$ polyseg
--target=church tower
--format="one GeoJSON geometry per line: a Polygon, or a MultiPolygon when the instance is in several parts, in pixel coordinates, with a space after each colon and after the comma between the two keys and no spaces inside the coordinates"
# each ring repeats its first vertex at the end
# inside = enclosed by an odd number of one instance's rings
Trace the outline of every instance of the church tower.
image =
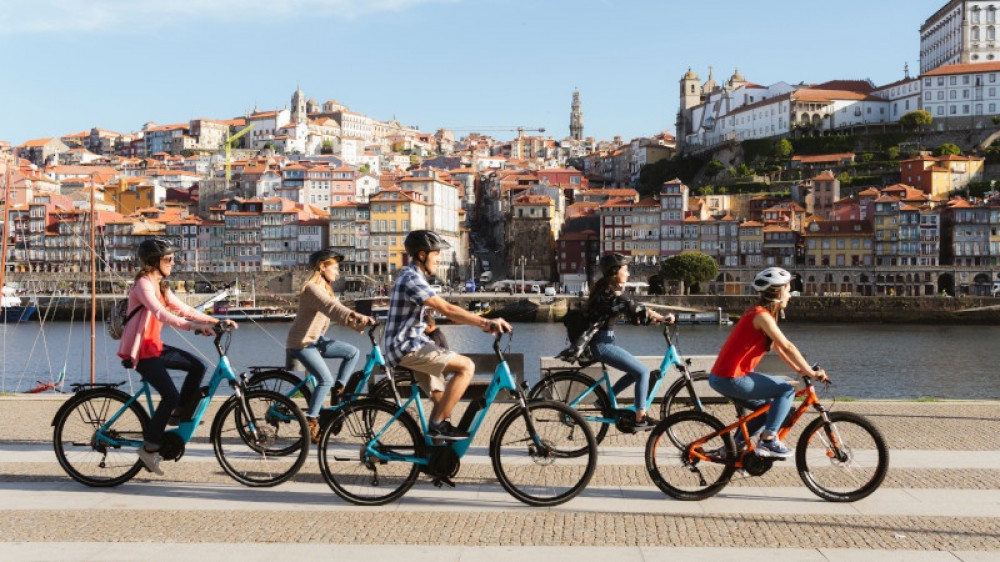
{"type": "Polygon", "coordinates": [[[702,86],[699,78],[689,66],[689,69],[679,82],[679,106],[675,124],[676,128],[676,142],[678,151],[683,152],[684,144],[684,140],[688,134],[692,133],[692,125],[690,121],[690,109],[701,103],[702,97],[702,86]]]}
{"type": "Polygon", "coordinates": [[[300,87],[297,88],[291,99],[291,119],[292,123],[305,123],[307,119],[306,97],[300,87]]]}
{"type": "Polygon", "coordinates": [[[570,124],[570,135],[572,139],[579,141],[583,141],[583,117],[578,89],[574,89],[571,111],[570,124]]]}

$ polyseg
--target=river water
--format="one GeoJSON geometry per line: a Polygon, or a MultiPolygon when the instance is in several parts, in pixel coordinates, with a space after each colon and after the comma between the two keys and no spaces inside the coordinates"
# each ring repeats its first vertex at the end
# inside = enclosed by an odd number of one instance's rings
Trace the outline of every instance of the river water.
{"type": "MultiPolygon", "coordinates": [[[[875,399],[932,397],[954,399],[1000,399],[1000,326],[963,326],[784,323],[783,330],[811,362],[819,362],[834,379],[836,396],[875,399]]],[[[49,322],[41,330],[38,323],[0,326],[0,353],[3,359],[0,381],[1,392],[23,392],[41,381],[53,381],[65,367],[67,384],[89,380],[89,323],[49,322]]],[[[289,324],[261,324],[243,323],[231,342],[230,359],[238,372],[252,365],[283,365],[284,343],[289,324]]],[[[525,354],[525,378],[530,384],[539,378],[539,356],[552,356],[566,346],[565,331],[561,324],[516,324],[511,351],[525,354]]],[[[682,355],[715,355],[730,332],[732,326],[681,326],[676,342],[682,355]]],[[[663,339],[657,327],[617,326],[617,341],[635,354],[663,356],[663,339]]],[[[109,339],[100,324],[97,335],[97,380],[119,382],[129,378],[115,356],[118,342],[109,339]]],[[[447,325],[441,326],[456,352],[491,353],[492,337],[473,327],[447,325]]],[[[210,338],[165,329],[164,341],[187,349],[194,346],[210,366],[218,361],[210,338]]],[[[366,353],[370,347],[366,336],[335,326],[328,335],[350,341],[366,353]]]]}

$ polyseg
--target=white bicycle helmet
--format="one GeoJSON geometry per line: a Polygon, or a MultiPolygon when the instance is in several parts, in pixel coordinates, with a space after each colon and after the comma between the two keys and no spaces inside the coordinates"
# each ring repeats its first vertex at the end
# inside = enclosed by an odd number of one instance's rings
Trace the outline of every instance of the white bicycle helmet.
{"type": "Polygon", "coordinates": [[[763,270],[756,275],[753,281],[753,286],[756,291],[763,292],[773,288],[779,288],[789,284],[792,278],[790,273],[785,269],[777,267],[770,267],[763,270]]]}

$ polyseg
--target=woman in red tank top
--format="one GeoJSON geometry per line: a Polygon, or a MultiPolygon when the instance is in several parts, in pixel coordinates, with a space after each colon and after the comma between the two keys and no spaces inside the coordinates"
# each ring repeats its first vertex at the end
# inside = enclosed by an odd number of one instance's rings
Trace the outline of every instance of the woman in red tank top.
{"type": "MultiPolygon", "coordinates": [[[[714,390],[751,409],[756,409],[768,402],[772,403],[765,420],[759,417],[746,423],[751,436],[763,427],[756,449],[757,455],[784,458],[791,456],[792,451],[777,439],[777,432],[791,408],[794,396],[794,385],[786,379],[755,372],[755,368],[766,353],[772,349],[798,374],[823,381],[828,378],[824,370],[814,371],[796,347],[778,328],[777,323],[789,301],[791,276],[785,269],[770,267],[756,274],[753,285],[759,294],[758,302],[742,316],[723,346],[711,371],[709,383],[714,390]]],[[[741,446],[740,435],[737,435],[737,445],[741,446]]]]}

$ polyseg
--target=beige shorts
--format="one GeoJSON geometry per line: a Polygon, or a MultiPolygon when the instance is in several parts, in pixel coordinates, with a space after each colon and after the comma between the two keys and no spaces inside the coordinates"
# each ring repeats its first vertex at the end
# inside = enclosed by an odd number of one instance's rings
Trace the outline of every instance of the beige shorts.
{"type": "Polygon", "coordinates": [[[451,351],[439,347],[432,343],[428,343],[418,350],[405,356],[399,361],[398,366],[412,370],[417,381],[425,391],[433,392],[438,391],[444,392],[446,383],[443,369],[458,355],[451,351]]]}

